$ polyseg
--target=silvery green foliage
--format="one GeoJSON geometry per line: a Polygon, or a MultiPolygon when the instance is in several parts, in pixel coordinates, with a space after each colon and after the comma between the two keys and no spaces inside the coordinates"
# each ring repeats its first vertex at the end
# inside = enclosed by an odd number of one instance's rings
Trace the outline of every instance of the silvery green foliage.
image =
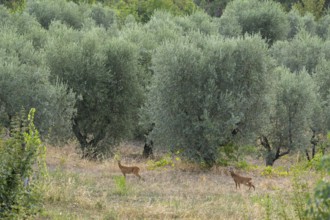
{"type": "Polygon", "coordinates": [[[66,83],[77,95],[78,100],[76,105],[77,113],[74,118],[73,130],[80,144],[85,156],[94,158],[111,152],[111,146],[126,136],[132,131],[132,127],[137,123],[137,113],[142,97],[142,92],[140,80],[140,69],[138,63],[138,48],[121,37],[111,38],[106,30],[100,27],[95,27],[90,29],[76,30],[71,29],[57,22],[51,25],[49,31],[50,36],[49,43],[45,48],[46,54],[46,60],[51,72],[51,80],[59,79],[66,83]],[[110,139],[110,145],[103,142],[110,139]]]}
{"type": "Polygon", "coordinates": [[[45,158],[46,148],[42,143],[40,139],[39,133],[33,122],[34,121],[35,109],[31,109],[27,117],[24,109],[23,109],[12,118],[10,124],[10,137],[3,140],[0,137],[0,202],[0,219],[22,219],[34,216],[42,207],[45,189],[44,185],[47,178],[47,168],[45,158]]]}
{"type": "Polygon", "coordinates": [[[40,0],[34,1],[27,1],[27,9],[28,13],[36,17],[39,23],[47,30],[50,25],[52,21],[58,20],[73,28],[78,29],[82,28],[83,25],[84,15],[80,10],[80,7],[75,3],[71,1],[61,0],[46,0],[48,1],[40,0]]]}
{"type": "Polygon", "coordinates": [[[297,73],[301,71],[306,71],[312,76],[310,84],[316,83],[317,87],[314,90],[320,94],[316,98],[318,102],[314,102],[316,113],[313,118],[314,122],[311,127],[317,131],[324,131],[326,127],[329,127],[329,114],[327,113],[329,109],[329,101],[327,97],[329,93],[328,86],[330,82],[328,78],[328,64],[330,57],[330,45],[328,41],[324,41],[316,35],[312,36],[305,31],[301,31],[290,41],[282,41],[276,42],[270,50],[273,57],[277,60],[278,64],[283,65],[288,68],[293,72],[297,73]]]}
{"type": "Polygon", "coordinates": [[[330,127],[330,86],[329,88],[330,82],[330,62],[324,59],[317,65],[314,75],[313,73],[313,78],[319,87],[319,91],[321,104],[323,111],[323,115],[322,113],[323,118],[322,122],[324,123],[325,121],[326,125],[326,127],[329,131],[330,127]]]}
{"type": "Polygon", "coordinates": [[[317,24],[315,20],[315,18],[312,13],[307,13],[302,17],[303,25],[304,23],[304,28],[308,33],[312,34],[312,35],[316,33],[316,28],[317,24]]]}
{"type": "Polygon", "coordinates": [[[317,29],[316,31],[318,35],[319,36],[323,39],[329,39],[330,35],[330,16],[329,11],[326,15],[320,18],[317,25],[317,29]]]}
{"type": "MultiPolygon", "coordinates": [[[[329,219],[330,217],[330,211],[329,213],[330,205],[330,185],[329,181],[327,181],[325,177],[323,179],[319,181],[314,189],[314,192],[310,197],[308,201],[307,213],[309,218],[314,220],[318,220],[329,219]]],[[[319,165],[321,170],[325,173],[329,175],[330,173],[330,157],[328,156],[324,156],[321,161],[319,165]]]]}
{"type": "Polygon", "coordinates": [[[91,9],[90,16],[95,22],[96,25],[104,27],[106,29],[116,29],[116,16],[115,11],[107,7],[100,4],[94,4],[96,5],[92,5],[91,9]]]}
{"type": "Polygon", "coordinates": [[[157,50],[153,57],[153,64],[154,76],[149,99],[145,108],[149,113],[150,120],[156,123],[152,134],[156,141],[166,147],[172,147],[183,150],[183,154],[189,158],[204,162],[210,166],[215,162],[217,147],[232,141],[232,129],[239,128],[247,137],[262,128],[259,122],[265,118],[263,113],[266,109],[265,94],[267,90],[270,71],[268,71],[269,59],[267,52],[267,44],[258,36],[226,40],[215,36],[207,36],[197,33],[163,44],[157,50]]]}
{"type": "Polygon", "coordinates": [[[184,16],[176,17],[174,18],[176,23],[178,26],[182,27],[183,31],[186,32],[194,31],[198,31],[205,34],[216,34],[218,30],[216,22],[214,22],[214,19],[205,13],[200,11],[198,11],[188,16],[184,16]]]}
{"type": "MultiPolygon", "coordinates": [[[[152,62],[153,51],[159,46],[163,44],[166,41],[171,41],[182,35],[184,33],[182,28],[177,24],[178,20],[182,23],[186,22],[186,20],[178,18],[177,19],[170,14],[163,11],[157,11],[152,17],[148,23],[143,25],[134,21],[127,21],[121,30],[120,36],[126,41],[132,43],[137,46],[138,52],[138,67],[140,70],[141,75],[139,75],[139,79],[143,88],[144,92],[143,98],[144,102],[151,85],[151,79],[153,75],[152,62]]],[[[141,137],[147,133],[152,123],[148,118],[144,109],[140,109],[139,114],[139,124],[135,131],[135,136],[141,137]],[[145,120],[141,120],[142,117],[145,120]]]]}
{"type": "Polygon", "coordinates": [[[227,17],[223,16],[219,18],[217,18],[214,20],[218,23],[219,29],[219,33],[224,36],[227,37],[239,37],[242,33],[242,27],[239,22],[238,19],[233,19],[232,17],[226,16],[227,17]]]}
{"type": "Polygon", "coordinates": [[[288,34],[288,38],[290,39],[292,38],[302,30],[304,30],[310,34],[312,34],[312,35],[316,33],[317,24],[313,15],[309,13],[306,14],[302,16],[297,10],[292,9],[288,14],[288,18],[290,26],[290,30],[288,34]]]}
{"type": "Polygon", "coordinates": [[[25,39],[28,41],[32,41],[32,43],[35,49],[39,49],[42,48],[45,43],[47,39],[46,38],[47,36],[45,31],[34,17],[25,12],[19,13],[10,13],[6,10],[5,9],[0,7],[0,20],[1,18],[0,24],[3,29],[9,28],[19,34],[25,39]]]}
{"type": "Polygon", "coordinates": [[[314,113],[319,102],[317,93],[318,89],[312,78],[308,72],[304,70],[294,74],[285,68],[278,67],[274,72],[275,76],[273,91],[271,96],[273,101],[272,109],[270,113],[270,124],[271,126],[268,134],[266,135],[274,148],[277,149],[279,146],[283,150],[305,149],[309,147],[312,134],[311,127],[312,129],[314,113]]]}
{"type": "Polygon", "coordinates": [[[27,5],[26,12],[34,16],[44,29],[48,29],[52,22],[59,22],[64,24],[72,28],[79,30],[83,28],[99,26],[112,31],[117,31],[117,20],[115,11],[105,6],[98,4],[90,5],[86,3],[77,4],[71,1],[61,0],[36,0],[34,1],[29,1],[27,5]]]}
{"type": "Polygon", "coordinates": [[[133,44],[137,46],[138,52],[138,60],[139,64],[138,66],[141,70],[142,75],[139,76],[146,91],[149,85],[152,72],[151,67],[150,69],[151,64],[151,60],[152,52],[159,44],[156,40],[153,33],[152,33],[142,25],[138,23],[134,22],[130,22],[125,24],[122,28],[120,35],[124,40],[133,44]]]}
{"type": "Polygon", "coordinates": [[[154,40],[159,44],[163,43],[164,41],[168,41],[176,39],[179,36],[183,33],[183,31],[182,27],[181,27],[175,23],[175,20],[171,14],[167,12],[163,11],[155,11],[153,15],[148,23],[146,23],[145,27],[147,32],[153,35],[154,40]]]}
{"type": "MultiPolygon", "coordinates": [[[[0,40],[1,49],[0,50],[0,84],[2,124],[8,125],[11,118],[23,107],[27,109],[36,108],[37,112],[35,116],[35,122],[43,138],[52,131],[53,139],[61,140],[70,136],[71,118],[75,111],[74,107],[75,99],[73,94],[63,83],[51,84],[49,81],[49,71],[44,62],[42,51],[35,49],[36,45],[33,45],[33,35],[35,26],[31,24],[31,31],[26,27],[25,33],[28,34],[23,35],[18,31],[16,26],[12,27],[10,23],[16,19],[13,19],[1,27],[0,40]]],[[[14,21],[17,22],[24,22],[22,21],[14,21]]]]}
{"type": "Polygon", "coordinates": [[[288,68],[293,72],[298,72],[302,70],[302,69],[306,69],[310,74],[314,71],[317,64],[325,55],[324,41],[323,41],[317,36],[313,36],[305,31],[301,31],[290,41],[279,41],[275,43],[272,47],[270,51],[271,54],[278,63],[279,65],[283,65],[288,68]]]}
{"type": "Polygon", "coordinates": [[[121,33],[122,36],[139,47],[141,51],[141,55],[145,56],[147,52],[151,56],[150,52],[165,42],[174,40],[179,37],[183,36],[188,35],[192,32],[200,32],[206,34],[217,34],[217,28],[216,24],[211,17],[204,13],[200,12],[193,13],[192,15],[186,16],[176,17],[167,12],[163,11],[156,11],[149,22],[147,24],[143,25],[132,22],[130,22],[123,26],[121,33]]]}
{"type": "Polygon", "coordinates": [[[238,28],[232,29],[225,26],[232,25],[237,26],[237,22],[242,30],[241,34],[249,33],[250,34],[255,34],[260,33],[263,39],[265,39],[271,44],[279,40],[286,39],[289,29],[289,25],[287,16],[285,12],[282,8],[280,4],[272,1],[246,0],[235,0],[228,3],[225,9],[223,14],[220,19],[220,24],[226,27],[220,27],[220,34],[223,30],[225,35],[235,34],[238,28]]]}

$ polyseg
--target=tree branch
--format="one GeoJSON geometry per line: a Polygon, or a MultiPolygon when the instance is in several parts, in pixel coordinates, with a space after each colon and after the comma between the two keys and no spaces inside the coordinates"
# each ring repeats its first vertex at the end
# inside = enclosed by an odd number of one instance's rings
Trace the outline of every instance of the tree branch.
{"type": "Polygon", "coordinates": [[[286,151],[281,153],[281,151],[280,153],[281,147],[277,147],[276,155],[275,156],[275,160],[279,159],[281,157],[290,153],[290,148],[286,151]]]}
{"type": "Polygon", "coordinates": [[[271,151],[271,147],[267,138],[268,137],[266,137],[262,135],[260,138],[260,142],[263,147],[268,151],[270,152],[271,151]]]}
{"type": "Polygon", "coordinates": [[[278,156],[281,157],[290,153],[290,149],[288,149],[288,150],[284,152],[279,154],[278,156]]]}

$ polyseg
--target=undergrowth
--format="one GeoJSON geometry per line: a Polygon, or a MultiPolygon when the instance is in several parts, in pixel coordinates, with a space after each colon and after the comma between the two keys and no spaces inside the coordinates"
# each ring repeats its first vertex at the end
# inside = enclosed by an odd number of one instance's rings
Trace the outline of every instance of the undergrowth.
{"type": "Polygon", "coordinates": [[[328,194],[325,192],[328,176],[326,169],[320,167],[317,157],[313,162],[303,161],[295,165],[287,166],[268,167],[252,165],[242,159],[234,163],[236,168],[244,171],[244,175],[252,178],[257,190],[249,190],[245,187],[236,190],[235,185],[230,176],[225,175],[221,172],[210,170],[187,168],[187,161],[181,160],[179,155],[165,154],[157,160],[141,161],[134,164],[140,168],[145,181],[140,181],[129,175],[126,180],[121,174],[117,164],[111,161],[106,164],[95,164],[91,162],[89,166],[84,165],[84,169],[75,169],[73,163],[68,164],[58,156],[58,167],[50,172],[50,189],[47,193],[45,204],[47,212],[42,216],[51,219],[170,219],[174,218],[203,219],[227,219],[231,220],[242,219],[323,219],[316,216],[326,216],[328,194]],[[319,204],[320,200],[324,206],[319,204]]]}

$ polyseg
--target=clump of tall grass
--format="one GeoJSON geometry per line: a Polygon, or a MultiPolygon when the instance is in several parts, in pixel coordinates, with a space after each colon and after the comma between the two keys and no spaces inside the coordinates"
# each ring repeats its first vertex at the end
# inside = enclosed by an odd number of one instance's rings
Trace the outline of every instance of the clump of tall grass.
{"type": "Polygon", "coordinates": [[[115,183],[116,189],[114,193],[121,196],[125,196],[128,195],[129,191],[129,188],[126,183],[126,178],[123,176],[114,176],[113,179],[115,183]]]}

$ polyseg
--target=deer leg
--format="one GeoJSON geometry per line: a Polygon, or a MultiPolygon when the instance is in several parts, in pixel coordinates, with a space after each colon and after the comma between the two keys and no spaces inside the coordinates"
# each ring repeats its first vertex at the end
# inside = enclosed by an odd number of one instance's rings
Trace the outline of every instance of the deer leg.
{"type": "Polygon", "coordinates": [[[251,187],[253,187],[255,191],[255,186],[251,183],[253,182],[248,182],[249,189],[250,191],[251,187]]]}

